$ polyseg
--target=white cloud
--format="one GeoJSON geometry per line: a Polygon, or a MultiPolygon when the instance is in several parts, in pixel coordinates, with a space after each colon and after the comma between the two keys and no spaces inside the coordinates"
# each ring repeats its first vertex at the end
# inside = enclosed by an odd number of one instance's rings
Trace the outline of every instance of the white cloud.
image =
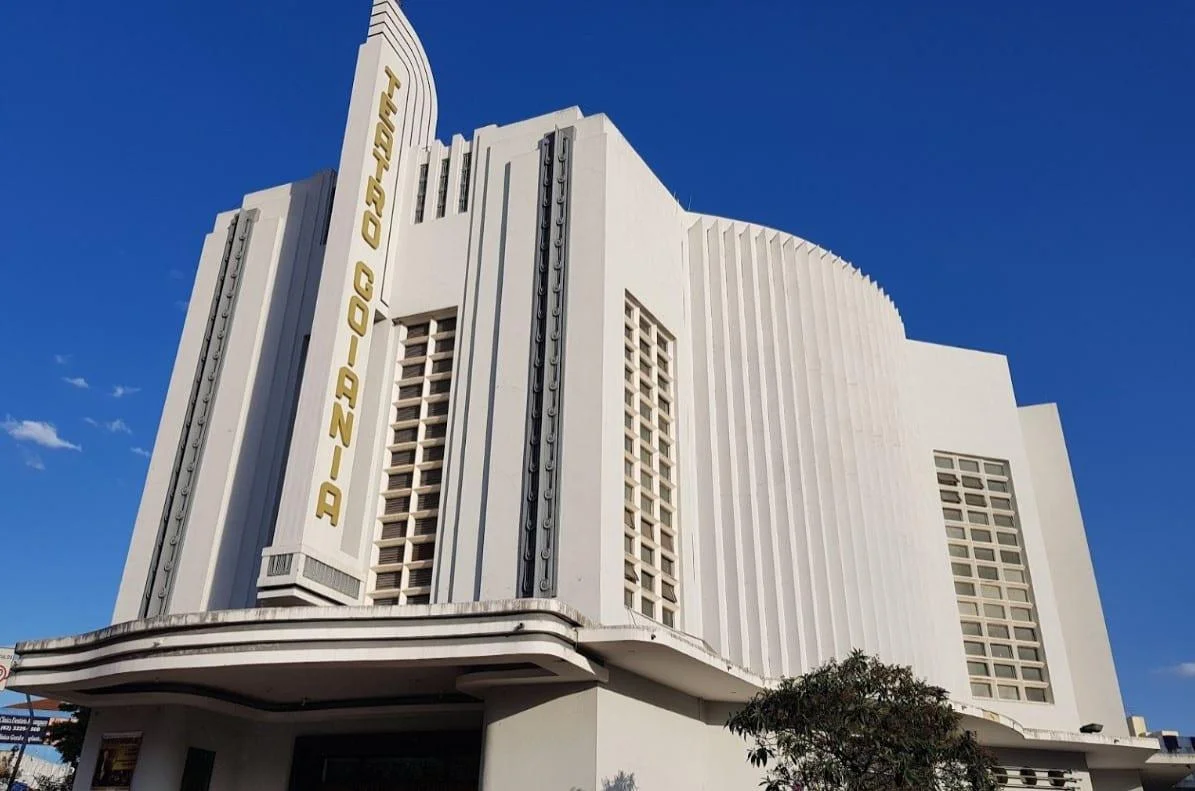
{"type": "Polygon", "coordinates": [[[63,377],[63,381],[77,388],[84,389],[88,389],[89,385],[85,378],[81,377],[63,377]]]}
{"type": "Polygon", "coordinates": [[[46,422],[25,420],[18,421],[7,415],[5,420],[0,425],[3,430],[18,441],[26,441],[52,449],[69,449],[78,451],[82,450],[81,446],[69,442],[58,436],[57,430],[53,425],[46,422]]]}
{"type": "Polygon", "coordinates": [[[22,455],[26,466],[39,471],[44,471],[45,467],[44,463],[40,457],[35,453],[22,449],[22,455]]]}
{"type": "Polygon", "coordinates": [[[120,433],[133,434],[132,430],[123,420],[119,418],[109,421],[98,421],[90,417],[85,417],[83,421],[95,427],[101,428],[112,433],[120,433]]]}
{"type": "Polygon", "coordinates": [[[1169,668],[1170,672],[1181,677],[1188,678],[1195,678],[1195,662],[1183,662],[1169,668]]]}
{"type": "Polygon", "coordinates": [[[144,449],[139,447],[132,447],[131,450],[133,453],[144,457],[149,458],[151,455],[150,451],[144,449]]]}
{"type": "Polygon", "coordinates": [[[69,363],[71,359],[71,355],[55,354],[54,356],[54,360],[56,364],[63,365],[69,363]]]}
{"type": "Polygon", "coordinates": [[[173,305],[181,311],[186,312],[189,307],[189,300],[177,300],[173,305]]]}
{"type": "Polygon", "coordinates": [[[116,385],[113,389],[112,396],[116,398],[120,398],[127,395],[131,395],[140,392],[141,388],[121,385],[116,385]]]}

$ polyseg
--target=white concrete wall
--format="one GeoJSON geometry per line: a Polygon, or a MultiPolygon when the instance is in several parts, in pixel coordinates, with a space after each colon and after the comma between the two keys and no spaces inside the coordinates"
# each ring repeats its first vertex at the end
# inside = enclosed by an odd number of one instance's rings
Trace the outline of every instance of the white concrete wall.
{"type": "MultiPolygon", "coordinates": [[[[326,218],[333,180],[329,172],[308,179],[245,196],[242,211],[258,211],[244,260],[222,368],[208,420],[209,426],[191,494],[191,506],[167,612],[187,612],[252,605],[259,552],[268,536],[290,429],[290,406],[294,399],[303,336],[309,331],[326,218]]],[[[114,622],[137,619],[170,484],[170,478],[196,373],[196,368],[233,212],[221,213],[205,242],[160,423],[113,618],[114,622]]]]}
{"type": "Polygon", "coordinates": [[[1109,639],[1058,410],[1053,403],[1020,408],[1019,416],[1041,519],[1048,560],[1068,651],[1071,674],[1079,717],[1082,723],[1101,723],[1105,735],[1129,736],[1109,639]]]}
{"type": "MultiPolygon", "coordinates": [[[[1075,699],[1068,648],[1059,606],[1058,582],[1054,578],[1036,489],[1006,359],[1001,355],[918,342],[909,342],[909,380],[922,439],[923,476],[929,498],[937,498],[932,455],[934,450],[976,455],[1008,461],[1046,661],[1048,665],[1054,702],[1049,704],[974,698],[975,705],[1004,714],[1028,727],[1075,731],[1081,724],[1075,699]]],[[[940,645],[944,656],[953,658],[959,668],[965,668],[961,631],[956,624],[954,637],[940,645]]],[[[955,676],[948,687],[957,700],[972,700],[965,678],[955,676]]],[[[944,554],[946,541],[940,510],[934,520],[925,522],[925,530],[938,534],[944,554]]],[[[944,586],[940,596],[954,604],[954,594],[949,586],[944,586]]],[[[943,568],[949,568],[946,554],[942,555],[943,568]]]]}
{"type": "Polygon", "coordinates": [[[694,441],[682,453],[691,454],[690,505],[681,530],[699,544],[702,635],[720,653],[765,675],[795,675],[858,647],[941,681],[951,671],[941,665],[942,634],[953,618],[940,599],[948,584],[944,550],[925,530],[925,484],[917,477],[917,449],[907,418],[908,401],[901,375],[905,340],[900,318],[887,296],[868,278],[833,254],[792,236],[756,226],[694,215],[687,236],[690,332],[679,344],[692,346],[692,391],[681,393],[678,408],[691,410],[694,441]]]}
{"type": "Polygon", "coordinates": [[[639,791],[685,790],[700,791],[746,791],[757,788],[763,773],[747,761],[747,743],[724,728],[730,709],[669,690],[632,675],[615,671],[609,685],[597,690],[597,790],[601,791],[620,773],[633,776],[639,791]]]}
{"type": "Polygon", "coordinates": [[[588,791],[595,789],[598,689],[594,687],[564,687],[554,686],[514,688],[495,693],[487,698],[482,765],[481,791],[521,791],[525,789],[542,789],[546,791],[588,791]]]}

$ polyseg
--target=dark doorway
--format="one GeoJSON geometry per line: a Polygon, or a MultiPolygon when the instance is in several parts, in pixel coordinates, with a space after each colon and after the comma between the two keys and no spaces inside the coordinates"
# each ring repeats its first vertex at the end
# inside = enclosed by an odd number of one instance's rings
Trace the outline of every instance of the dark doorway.
{"type": "Polygon", "coordinates": [[[211,751],[195,748],[189,748],[187,754],[180,786],[180,791],[209,791],[214,767],[215,753],[211,751]]]}
{"type": "Polygon", "coordinates": [[[478,791],[482,734],[478,731],[465,731],[435,731],[317,736],[305,736],[296,738],[289,791],[478,791]]]}

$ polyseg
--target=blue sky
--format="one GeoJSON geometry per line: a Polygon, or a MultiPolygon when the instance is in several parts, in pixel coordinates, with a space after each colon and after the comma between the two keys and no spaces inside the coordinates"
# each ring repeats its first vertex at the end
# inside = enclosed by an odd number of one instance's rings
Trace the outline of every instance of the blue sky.
{"type": "MultiPolygon", "coordinates": [[[[601,4],[409,0],[404,5],[426,44],[439,88],[441,138],[571,105],[608,114],[681,200],[696,210],[759,221],[828,246],[877,278],[900,306],[911,337],[1007,353],[1022,403],[1060,402],[1126,703],[1152,723],[1195,733],[1195,641],[1190,596],[1195,543],[1188,493],[1195,435],[1192,211],[1195,207],[1194,3],[1175,0],[1130,5],[1100,0],[994,3],[827,0],[607,0],[601,4]]],[[[0,27],[0,262],[7,297],[0,315],[0,489],[6,605],[0,612],[0,643],[91,629],[107,623],[137,504],[201,242],[216,212],[237,205],[242,194],[336,166],[357,44],[363,36],[370,0],[167,2],[10,3],[0,27]]]]}

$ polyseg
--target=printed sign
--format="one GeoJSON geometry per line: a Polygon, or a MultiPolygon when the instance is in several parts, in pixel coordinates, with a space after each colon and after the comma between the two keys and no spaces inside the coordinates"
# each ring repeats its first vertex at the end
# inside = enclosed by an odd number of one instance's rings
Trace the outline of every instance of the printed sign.
{"type": "Polygon", "coordinates": [[[91,785],[92,791],[129,791],[139,755],[142,737],[140,733],[112,734],[103,736],[91,785]]]}
{"type": "Polygon", "coordinates": [[[28,715],[0,714],[0,744],[20,744],[39,745],[45,743],[46,729],[50,721],[48,718],[35,718],[31,721],[28,715]]]}
{"type": "Polygon", "coordinates": [[[15,652],[13,648],[4,647],[0,649],[0,692],[6,688],[7,683],[15,657],[15,652]]]}

